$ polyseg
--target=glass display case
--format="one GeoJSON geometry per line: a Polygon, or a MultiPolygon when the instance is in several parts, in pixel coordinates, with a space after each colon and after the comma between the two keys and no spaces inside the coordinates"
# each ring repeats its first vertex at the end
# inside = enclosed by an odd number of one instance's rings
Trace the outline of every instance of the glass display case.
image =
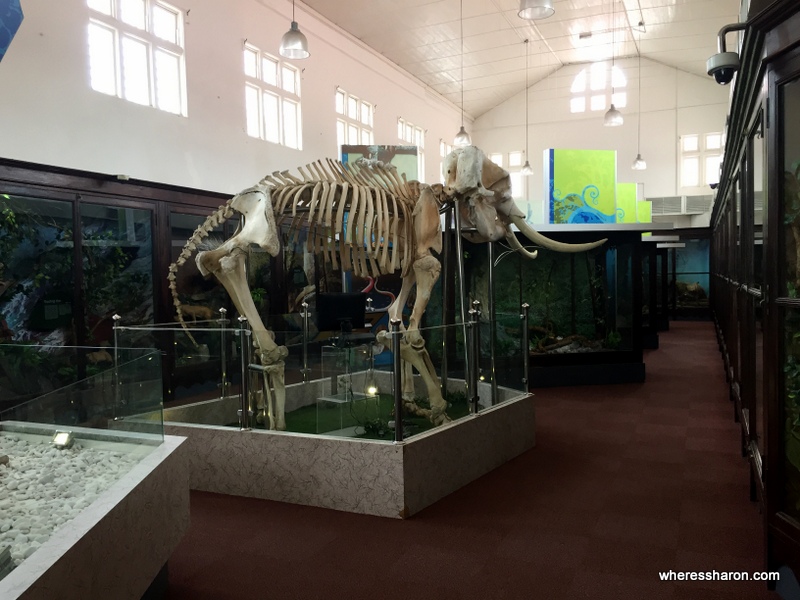
{"type": "MultiPolygon", "coordinates": [[[[65,524],[94,502],[98,497],[163,442],[164,436],[161,414],[161,374],[160,353],[147,349],[118,348],[112,365],[107,370],[65,386],[54,389],[0,412],[0,580],[29,557],[65,524]]],[[[39,368],[53,361],[63,362],[67,356],[85,355],[90,349],[38,346],[25,346],[24,359],[39,368]]],[[[0,353],[7,357],[19,355],[20,346],[0,345],[0,353]]],[[[28,369],[29,376],[37,369],[28,369]]]]}
{"type": "Polygon", "coordinates": [[[645,371],[642,355],[643,341],[643,257],[641,235],[643,231],[672,229],[670,224],[618,224],[605,226],[535,226],[544,234],[561,242],[581,243],[607,237],[609,241],[594,250],[578,253],[564,253],[538,248],[538,258],[520,263],[517,272],[498,277],[505,285],[514,287],[514,291],[501,297],[520,297],[530,305],[529,335],[530,387],[644,381],[645,371]]]}

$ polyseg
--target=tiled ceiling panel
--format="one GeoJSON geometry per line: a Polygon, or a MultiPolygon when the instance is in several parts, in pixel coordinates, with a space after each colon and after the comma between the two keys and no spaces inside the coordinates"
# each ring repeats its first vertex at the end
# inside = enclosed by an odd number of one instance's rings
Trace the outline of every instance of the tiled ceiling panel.
{"type": "Polygon", "coordinates": [[[526,80],[525,39],[530,39],[527,76],[531,86],[564,65],[635,56],[641,50],[644,57],[706,78],[705,61],[716,52],[717,31],[724,25],[738,21],[739,0],[554,0],[555,15],[542,21],[526,21],[518,17],[519,0],[315,0],[303,0],[303,4],[337,25],[413,75],[460,107],[462,86],[465,112],[473,117],[479,116],[524,89],[526,80]],[[463,59],[463,82],[460,74],[463,59]]]}

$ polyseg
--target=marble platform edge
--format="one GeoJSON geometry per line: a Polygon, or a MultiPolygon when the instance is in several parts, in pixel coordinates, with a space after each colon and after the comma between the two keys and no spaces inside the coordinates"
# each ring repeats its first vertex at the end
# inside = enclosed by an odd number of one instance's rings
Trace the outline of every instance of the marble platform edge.
{"type": "Polygon", "coordinates": [[[416,436],[403,446],[405,516],[411,516],[449,494],[491,471],[535,446],[535,411],[534,396],[530,394],[523,397],[496,405],[445,427],[436,429],[436,435],[423,434],[416,436]]]}
{"type": "Polygon", "coordinates": [[[172,423],[167,425],[168,432],[188,437],[187,469],[190,489],[327,508],[370,515],[400,518],[403,508],[402,447],[388,442],[259,430],[244,430],[172,423]]]}
{"type": "Polygon", "coordinates": [[[58,529],[50,539],[13,571],[0,581],[0,597],[4,600],[52,600],[88,600],[93,599],[138,600],[162,568],[189,527],[189,490],[184,455],[188,447],[184,437],[165,436],[162,444],[156,447],[77,516],[58,529]]]}
{"type": "Polygon", "coordinates": [[[124,429],[108,429],[84,427],[8,420],[10,421],[0,421],[0,432],[30,434],[36,435],[51,436],[57,431],[71,431],[76,439],[84,439],[96,441],[119,442],[156,446],[162,445],[164,435],[124,429]]]}
{"type": "Polygon", "coordinates": [[[406,518],[533,446],[535,442],[535,415],[532,395],[525,395],[498,404],[444,426],[414,436],[398,444],[392,442],[262,430],[249,430],[193,424],[165,423],[167,433],[188,436],[187,466],[191,489],[293,503],[393,518],[406,518]]]}

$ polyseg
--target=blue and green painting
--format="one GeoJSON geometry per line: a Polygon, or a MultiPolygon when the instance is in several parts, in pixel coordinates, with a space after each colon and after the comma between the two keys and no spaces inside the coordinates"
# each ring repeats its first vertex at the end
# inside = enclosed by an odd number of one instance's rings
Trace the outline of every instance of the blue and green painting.
{"type": "Polygon", "coordinates": [[[616,152],[611,150],[588,150],[548,149],[547,153],[549,168],[549,217],[551,223],[615,223],[617,218],[616,193],[616,152]]]}

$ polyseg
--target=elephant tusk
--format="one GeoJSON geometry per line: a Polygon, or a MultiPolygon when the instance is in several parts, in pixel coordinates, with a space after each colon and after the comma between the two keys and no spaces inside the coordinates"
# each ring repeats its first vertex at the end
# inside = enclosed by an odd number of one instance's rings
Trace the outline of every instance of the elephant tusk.
{"type": "Polygon", "coordinates": [[[574,244],[566,243],[553,240],[541,234],[534,229],[520,216],[511,215],[509,218],[526,237],[533,242],[551,250],[562,252],[571,252],[575,253],[590,250],[599,247],[607,241],[607,237],[594,242],[574,244]]]}
{"type": "Polygon", "coordinates": [[[508,242],[513,249],[529,259],[533,259],[537,258],[538,254],[538,250],[534,250],[533,252],[528,251],[518,240],[513,232],[509,231],[506,237],[508,242]]]}

